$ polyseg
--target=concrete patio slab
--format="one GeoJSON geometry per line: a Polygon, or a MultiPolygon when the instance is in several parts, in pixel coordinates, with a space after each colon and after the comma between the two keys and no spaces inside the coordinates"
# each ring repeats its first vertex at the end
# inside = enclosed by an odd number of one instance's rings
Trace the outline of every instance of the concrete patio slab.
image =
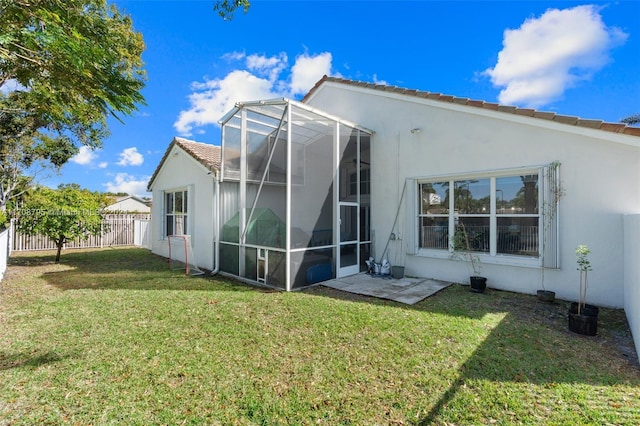
{"type": "Polygon", "coordinates": [[[399,279],[394,279],[389,276],[373,276],[365,273],[331,280],[320,283],[322,285],[332,288],[352,293],[392,300],[411,305],[416,303],[426,298],[451,285],[451,283],[432,279],[418,278],[411,278],[407,277],[399,279]]]}

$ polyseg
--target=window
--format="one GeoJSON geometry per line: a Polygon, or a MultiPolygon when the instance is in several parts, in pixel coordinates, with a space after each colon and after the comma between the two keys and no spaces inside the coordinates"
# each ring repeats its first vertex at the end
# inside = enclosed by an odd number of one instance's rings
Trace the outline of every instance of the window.
{"type": "MultiPolygon", "coordinates": [[[[492,256],[516,256],[522,258],[539,258],[541,254],[541,239],[543,223],[541,188],[543,177],[552,175],[544,173],[544,167],[507,172],[503,172],[476,176],[467,176],[417,181],[418,200],[418,248],[433,251],[447,252],[451,250],[454,233],[462,227],[466,230],[471,248],[475,252],[492,256]]],[[[551,218],[555,217],[555,211],[546,212],[551,218]]]]}
{"type": "MultiPolygon", "coordinates": [[[[366,168],[361,168],[360,175],[360,195],[370,195],[370,169],[366,168]]],[[[357,172],[353,172],[349,174],[349,196],[357,196],[358,181],[357,180],[357,172]]]]}
{"type": "Polygon", "coordinates": [[[179,191],[165,193],[165,237],[171,235],[183,235],[188,234],[187,230],[188,218],[188,190],[181,190],[179,191]]]}
{"type": "Polygon", "coordinates": [[[539,212],[539,174],[531,174],[496,178],[496,227],[497,233],[496,248],[497,254],[539,256],[539,248],[538,239],[541,220],[539,212]]]}

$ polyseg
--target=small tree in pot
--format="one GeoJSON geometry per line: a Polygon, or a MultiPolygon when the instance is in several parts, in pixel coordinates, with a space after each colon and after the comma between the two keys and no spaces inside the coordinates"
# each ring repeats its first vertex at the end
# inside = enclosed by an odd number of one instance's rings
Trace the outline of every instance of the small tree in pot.
{"type": "Polygon", "coordinates": [[[576,249],[576,255],[577,269],[579,272],[579,288],[578,301],[571,304],[569,312],[569,329],[574,332],[586,335],[595,335],[597,331],[597,323],[599,311],[598,307],[586,303],[587,292],[588,288],[588,272],[592,270],[588,255],[591,253],[587,245],[579,245],[576,249]]]}
{"type": "Polygon", "coordinates": [[[472,240],[475,236],[471,237],[468,232],[464,224],[461,222],[456,225],[452,243],[451,245],[452,257],[461,260],[468,260],[470,263],[472,271],[472,275],[470,277],[470,289],[472,292],[483,293],[486,287],[487,278],[480,276],[480,259],[473,253],[472,246],[472,240]]]}

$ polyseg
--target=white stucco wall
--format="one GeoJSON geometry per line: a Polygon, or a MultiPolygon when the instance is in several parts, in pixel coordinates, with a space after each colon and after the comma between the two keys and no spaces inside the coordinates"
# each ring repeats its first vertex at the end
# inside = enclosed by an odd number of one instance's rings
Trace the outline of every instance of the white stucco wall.
{"type": "MultiPolygon", "coordinates": [[[[624,294],[623,231],[623,214],[640,213],[640,161],[639,138],[505,113],[341,84],[326,83],[308,100],[308,104],[373,130],[372,147],[372,227],[375,233],[375,256],[381,255],[389,236],[405,179],[444,176],[466,173],[545,165],[555,161],[561,161],[561,176],[566,193],[560,204],[560,269],[545,271],[545,287],[554,290],[559,298],[573,300],[577,299],[578,283],[574,249],[579,244],[587,244],[592,251],[593,270],[590,274],[589,302],[603,306],[622,307],[624,294]],[[420,132],[410,133],[413,128],[419,128],[420,132]]],[[[447,258],[439,259],[403,254],[402,246],[407,219],[405,199],[401,206],[398,224],[393,231],[401,238],[391,242],[388,257],[392,264],[405,263],[407,275],[467,282],[469,273],[465,265],[447,258]]],[[[540,288],[540,269],[536,267],[508,266],[492,264],[483,261],[483,275],[487,276],[490,287],[533,294],[540,288]]]]}
{"type": "Polygon", "coordinates": [[[625,254],[624,289],[624,307],[628,322],[635,342],[637,354],[640,354],[640,311],[637,306],[640,306],[640,215],[626,215],[624,218],[625,242],[624,246],[625,254]]]}
{"type": "Polygon", "coordinates": [[[179,190],[189,189],[189,199],[188,224],[192,242],[193,252],[199,267],[211,270],[214,265],[213,255],[214,231],[213,209],[214,179],[212,174],[208,174],[208,170],[178,146],[175,144],[154,180],[152,190],[153,194],[152,217],[150,240],[152,252],[168,258],[168,241],[163,237],[164,217],[164,193],[179,190]]]}

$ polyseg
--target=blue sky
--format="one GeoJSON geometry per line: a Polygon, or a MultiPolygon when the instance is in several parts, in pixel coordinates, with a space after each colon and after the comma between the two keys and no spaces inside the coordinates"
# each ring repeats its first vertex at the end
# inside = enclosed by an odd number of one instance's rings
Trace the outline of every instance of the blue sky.
{"type": "Polygon", "coordinates": [[[132,17],[135,29],[143,34],[147,48],[143,56],[149,80],[143,92],[148,104],[121,123],[110,120],[111,134],[100,151],[83,150],[59,172],[42,180],[44,184],[76,183],[95,191],[120,191],[147,197],[146,184],[174,136],[215,144],[220,144],[220,128],[215,122],[238,101],[283,97],[299,99],[324,75],[417,89],[613,122],[640,111],[640,1],[597,2],[509,1],[282,1],[254,0],[248,14],[237,13],[232,21],[223,21],[212,9],[213,1],[117,0],[112,2],[132,17]]]}

